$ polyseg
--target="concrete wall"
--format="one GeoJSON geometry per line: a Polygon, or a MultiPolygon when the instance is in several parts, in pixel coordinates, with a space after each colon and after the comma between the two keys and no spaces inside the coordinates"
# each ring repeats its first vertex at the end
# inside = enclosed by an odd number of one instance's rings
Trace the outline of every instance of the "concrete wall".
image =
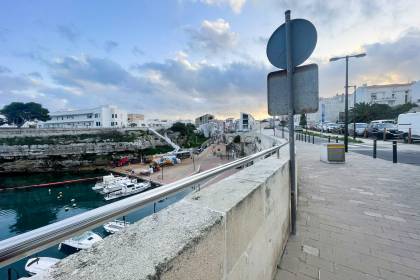
{"type": "Polygon", "coordinates": [[[66,258],[50,271],[48,277],[36,277],[33,279],[56,279],[60,280],[85,279],[207,279],[273,279],[278,259],[281,255],[289,234],[290,205],[289,184],[289,159],[272,157],[261,161],[209,187],[189,195],[181,201],[132,225],[124,231],[109,237],[92,248],[66,258]]]}

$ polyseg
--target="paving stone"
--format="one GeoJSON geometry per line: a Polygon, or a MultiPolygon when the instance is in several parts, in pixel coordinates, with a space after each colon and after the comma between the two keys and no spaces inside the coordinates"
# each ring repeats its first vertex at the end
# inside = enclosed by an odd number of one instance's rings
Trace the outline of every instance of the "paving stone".
{"type": "Polygon", "coordinates": [[[386,219],[400,222],[404,222],[405,224],[406,220],[405,219],[400,217],[394,216],[384,215],[384,219],[385,217],[386,219]]]}
{"type": "Polygon", "coordinates": [[[315,256],[319,256],[319,249],[311,246],[305,245],[302,246],[302,251],[308,254],[315,256]]]}
{"type": "Polygon", "coordinates": [[[382,214],[368,211],[364,211],[364,214],[370,216],[374,217],[378,217],[382,218],[383,217],[382,214]]]}
{"type": "Polygon", "coordinates": [[[290,239],[280,264],[292,271],[283,272],[280,268],[277,275],[283,275],[284,279],[330,279],[338,280],[345,279],[420,279],[420,197],[420,188],[416,187],[420,179],[420,166],[396,164],[382,160],[351,153],[346,154],[346,163],[342,165],[329,165],[319,161],[319,146],[298,143],[297,153],[300,170],[299,202],[307,200],[307,203],[299,204],[297,227],[298,234],[290,239]],[[375,183],[380,179],[384,179],[379,184],[375,183]],[[400,192],[403,185],[405,192],[400,192]]]}

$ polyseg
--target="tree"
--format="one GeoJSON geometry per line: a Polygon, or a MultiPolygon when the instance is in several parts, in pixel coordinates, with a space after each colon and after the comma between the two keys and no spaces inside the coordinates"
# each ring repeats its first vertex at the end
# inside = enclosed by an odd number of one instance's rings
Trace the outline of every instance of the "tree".
{"type": "Polygon", "coordinates": [[[417,105],[410,103],[399,105],[392,107],[386,104],[376,104],[360,103],[356,103],[354,108],[351,109],[349,114],[352,121],[359,122],[365,122],[367,123],[373,120],[386,119],[397,119],[398,115],[404,113],[408,111],[417,105]]]}
{"type": "Polygon", "coordinates": [[[195,127],[193,124],[186,124],[179,122],[175,122],[170,129],[171,130],[174,132],[178,132],[183,136],[185,136],[190,135],[194,133],[195,127]]]}
{"type": "Polygon", "coordinates": [[[23,103],[21,102],[13,102],[8,105],[4,106],[0,113],[4,115],[7,119],[9,124],[13,123],[20,126],[27,121],[36,120],[46,121],[50,119],[48,109],[43,108],[42,105],[34,102],[23,103]]]}
{"type": "Polygon", "coordinates": [[[300,120],[299,125],[302,127],[306,127],[307,125],[307,121],[306,114],[302,113],[300,117],[300,120]]]}

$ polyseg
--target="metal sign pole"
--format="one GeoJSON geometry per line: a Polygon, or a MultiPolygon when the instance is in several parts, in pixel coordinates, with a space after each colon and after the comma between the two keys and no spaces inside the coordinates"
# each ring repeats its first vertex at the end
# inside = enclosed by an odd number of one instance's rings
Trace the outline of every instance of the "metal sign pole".
{"type": "Polygon", "coordinates": [[[289,131],[289,142],[290,164],[290,174],[291,208],[291,230],[292,234],[296,234],[296,221],[297,193],[295,171],[295,154],[294,131],[294,108],[293,83],[293,74],[292,55],[291,28],[290,22],[291,14],[290,10],[286,10],[285,15],[286,46],[287,78],[287,85],[289,101],[288,119],[289,131]]]}

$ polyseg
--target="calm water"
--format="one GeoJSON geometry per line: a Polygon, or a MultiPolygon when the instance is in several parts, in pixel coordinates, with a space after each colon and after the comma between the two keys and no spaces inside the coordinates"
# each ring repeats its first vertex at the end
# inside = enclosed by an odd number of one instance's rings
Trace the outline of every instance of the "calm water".
{"type": "MultiPolygon", "coordinates": [[[[103,196],[91,190],[95,182],[86,182],[52,188],[50,193],[48,188],[43,188],[18,191],[0,192],[0,240],[8,238],[87,211],[109,203],[104,200],[103,196]],[[71,199],[75,199],[76,207],[72,207],[71,199]],[[62,199],[58,198],[59,191],[63,193],[62,199]],[[69,211],[64,211],[67,206],[69,211]]],[[[38,174],[25,176],[11,177],[0,177],[0,186],[23,185],[27,185],[57,181],[85,177],[93,177],[103,175],[98,173],[82,174],[65,174],[38,174]]],[[[19,273],[20,277],[27,276],[23,266],[29,258],[25,258],[11,265],[0,269],[0,279],[7,279],[7,270],[10,266],[19,273]]],[[[153,213],[153,204],[131,213],[126,216],[126,220],[132,222],[139,220],[153,213]]],[[[156,204],[157,211],[179,200],[186,195],[189,191],[185,191],[168,198],[156,204]]],[[[58,258],[64,258],[66,254],[58,250],[56,245],[37,254],[37,256],[46,256],[58,258]]],[[[108,236],[101,226],[93,231],[104,237],[108,236]]],[[[14,271],[12,279],[16,279],[16,274],[14,271]]]]}

